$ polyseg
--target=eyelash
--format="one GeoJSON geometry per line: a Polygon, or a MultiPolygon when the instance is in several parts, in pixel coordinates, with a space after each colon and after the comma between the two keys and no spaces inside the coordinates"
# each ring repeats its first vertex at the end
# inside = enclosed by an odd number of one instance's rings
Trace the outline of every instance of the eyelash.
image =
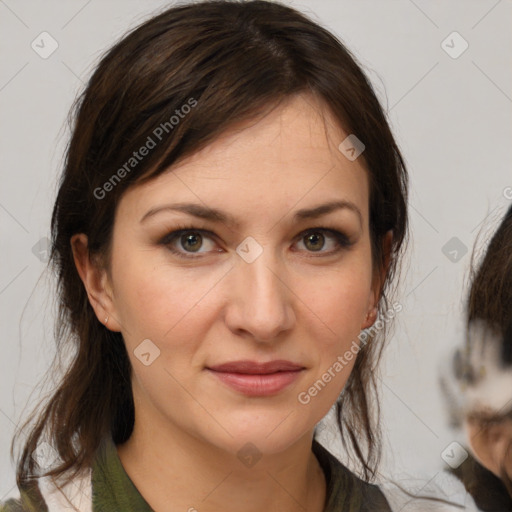
{"type": "MultiPolygon", "coordinates": [[[[207,229],[195,226],[187,225],[182,225],[170,232],[160,239],[159,244],[164,245],[174,254],[185,259],[196,259],[201,258],[200,253],[196,256],[191,253],[182,252],[177,250],[172,247],[172,242],[188,232],[198,233],[202,235],[208,235],[209,238],[216,238],[215,234],[207,229]]],[[[338,248],[327,252],[319,252],[320,255],[330,256],[350,247],[353,244],[346,235],[334,229],[323,227],[315,227],[303,231],[296,236],[296,241],[298,241],[306,236],[307,234],[320,232],[330,234],[338,244],[338,248]]],[[[307,251],[313,253],[314,251],[307,251]]]]}

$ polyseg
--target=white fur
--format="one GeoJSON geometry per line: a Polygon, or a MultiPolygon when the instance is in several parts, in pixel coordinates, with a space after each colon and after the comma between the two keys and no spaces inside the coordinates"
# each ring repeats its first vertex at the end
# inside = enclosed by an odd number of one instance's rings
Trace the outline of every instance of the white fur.
{"type": "Polygon", "coordinates": [[[484,411],[503,414],[512,409],[512,366],[503,367],[501,361],[501,340],[481,321],[477,320],[470,323],[468,334],[470,350],[469,363],[478,378],[474,384],[467,385],[464,390],[465,400],[465,408],[467,412],[484,411]]]}

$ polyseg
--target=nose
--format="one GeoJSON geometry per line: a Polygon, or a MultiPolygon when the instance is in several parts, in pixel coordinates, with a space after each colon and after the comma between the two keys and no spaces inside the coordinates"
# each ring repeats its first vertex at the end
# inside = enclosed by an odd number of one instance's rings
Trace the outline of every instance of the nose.
{"type": "Polygon", "coordinates": [[[269,256],[270,250],[266,249],[254,262],[250,263],[240,259],[230,273],[228,286],[230,290],[225,320],[228,327],[235,335],[253,338],[255,341],[268,343],[276,340],[282,333],[291,329],[296,322],[293,305],[294,294],[289,288],[283,266],[278,264],[269,256]]]}

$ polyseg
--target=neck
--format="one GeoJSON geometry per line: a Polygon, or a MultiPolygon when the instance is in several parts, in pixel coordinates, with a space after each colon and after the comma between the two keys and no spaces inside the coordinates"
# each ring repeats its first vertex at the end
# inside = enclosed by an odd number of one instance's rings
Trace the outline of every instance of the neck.
{"type": "Polygon", "coordinates": [[[326,494],[326,484],[323,471],[311,448],[312,434],[309,433],[280,453],[265,455],[254,464],[243,464],[238,457],[191,435],[178,428],[158,428],[153,424],[147,428],[137,428],[142,424],[149,425],[136,419],[134,431],[128,441],[117,447],[119,456],[125,470],[137,489],[155,512],[169,511],[169,504],[175,510],[210,512],[221,510],[228,512],[259,512],[264,511],[295,512],[299,511],[323,512],[326,494]]]}

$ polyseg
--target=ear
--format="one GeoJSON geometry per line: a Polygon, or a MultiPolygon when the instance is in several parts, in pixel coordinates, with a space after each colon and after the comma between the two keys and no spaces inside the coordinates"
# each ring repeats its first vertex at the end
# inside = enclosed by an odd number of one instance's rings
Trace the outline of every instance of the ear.
{"type": "Polygon", "coordinates": [[[365,329],[371,327],[376,321],[378,313],[378,307],[391,260],[391,250],[393,238],[392,231],[388,231],[384,236],[382,240],[382,249],[383,253],[382,264],[375,268],[374,270],[372,282],[372,287],[369,299],[366,318],[361,327],[361,329],[365,329]]]}
{"type": "Polygon", "coordinates": [[[88,247],[88,238],[84,233],[76,234],[71,237],[71,244],[75,265],[86,290],[90,304],[94,310],[99,321],[113,331],[120,331],[120,324],[116,319],[116,315],[113,291],[107,271],[97,258],[91,257],[88,247]]]}

